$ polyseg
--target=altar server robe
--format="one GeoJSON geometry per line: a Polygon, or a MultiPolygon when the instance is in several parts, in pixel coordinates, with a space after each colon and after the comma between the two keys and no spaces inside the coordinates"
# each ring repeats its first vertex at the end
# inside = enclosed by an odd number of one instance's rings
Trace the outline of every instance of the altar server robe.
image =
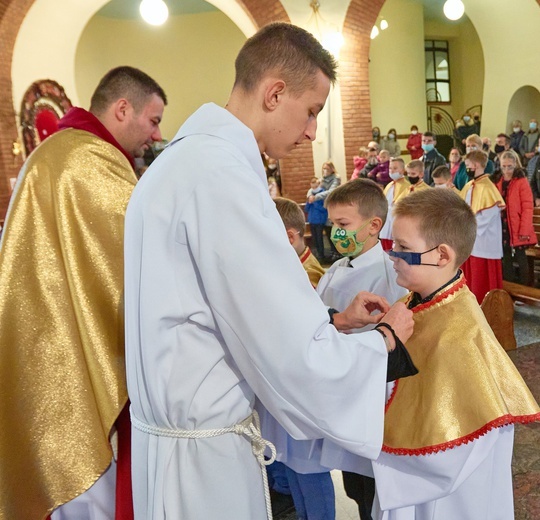
{"type": "MultiPolygon", "coordinates": [[[[125,251],[127,372],[132,416],[149,425],[167,429],[211,429],[235,425],[251,414],[256,395],[295,439],[326,437],[351,452],[374,458],[378,455],[382,441],[387,353],[381,335],[374,331],[359,335],[341,335],[329,323],[328,312],[313,289],[295,251],[288,242],[284,226],[269,195],[261,155],[252,131],[227,111],[212,104],[205,105],[186,121],[168,148],[155,161],[136,188],[127,210],[125,251]]],[[[266,517],[261,473],[248,440],[233,433],[207,439],[181,439],[153,435],[133,429],[133,491],[136,519],[261,519],[266,517]]]]}
{"type": "MultiPolygon", "coordinates": [[[[406,295],[408,290],[396,284],[396,273],[393,267],[393,263],[388,254],[384,252],[379,241],[373,248],[353,259],[343,258],[335,262],[321,279],[316,290],[324,304],[339,311],[343,311],[360,291],[367,291],[384,297],[392,304],[406,295]]],[[[345,470],[373,476],[370,460],[347,451],[335,443],[325,439],[319,439],[312,441],[296,440],[290,437],[275,419],[262,409],[261,418],[263,434],[276,445],[277,459],[299,473],[317,473],[337,469],[345,470]]],[[[362,332],[374,328],[370,325],[354,332],[362,332]]]]}

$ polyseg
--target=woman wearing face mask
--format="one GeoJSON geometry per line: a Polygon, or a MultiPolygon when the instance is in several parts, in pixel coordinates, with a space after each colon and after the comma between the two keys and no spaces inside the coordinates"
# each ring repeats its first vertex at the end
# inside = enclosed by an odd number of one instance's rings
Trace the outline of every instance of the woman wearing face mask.
{"type": "Polygon", "coordinates": [[[540,134],[538,126],[538,123],[536,119],[531,119],[529,123],[529,127],[527,132],[523,136],[520,142],[520,154],[523,159],[524,167],[528,163],[535,154],[538,145],[540,134]]]}
{"type": "Polygon", "coordinates": [[[422,141],[422,134],[418,132],[418,127],[415,125],[411,125],[411,133],[409,136],[406,147],[411,157],[411,160],[419,159],[423,156],[422,141]]]}
{"type": "Polygon", "coordinates": [[[390,153],[390,157],[399,157],[401,153],[401,149],[399,144],[397,140],[397,133],[395,129],[391,128],[388,132],[387,136],[382,139],[381,150],[386,150],[390,153]]]}
{"type": "Polygon", "coordinates": [[[448,159],[448,167],[450,170],[452,178],[452,182],[453,182],[461,163],[462,163],[462,159],[458,148],[451,148],[448,159]]]}
{"type": "Polygon", "coordinates": [[[536,244],[537,240],[533,225],[533,194],[524,170],[523,170],[518,156],[512,149],[502,153],[500,160],[500,170],[494,173],[492,179],[506,203],[506,209],[501,212],[503,245],[503,279],[512,282],[518,282],[525,285],[529,282],[529,271],[525,250],[529,247],[536,244]],[[519,268],[519,275],[516,280],[513,264],[515,259],[519,268]]]}
{"type": "MultiPolygon", "coordinates": [[[[470,179],[467,175],[465,163],[463,160],[459,165],[458,169],[453,181],[454,184],[460,191],[470,179]]],[[[482,140],[477,134],[473,134],[466,138],[466,153],[473,151],[482,151],[482,140]]],[[[495,169],[493,161],[488,159],[487,164],[485,168],[485,173],[489,174],[493,173],[495,169]]]]}

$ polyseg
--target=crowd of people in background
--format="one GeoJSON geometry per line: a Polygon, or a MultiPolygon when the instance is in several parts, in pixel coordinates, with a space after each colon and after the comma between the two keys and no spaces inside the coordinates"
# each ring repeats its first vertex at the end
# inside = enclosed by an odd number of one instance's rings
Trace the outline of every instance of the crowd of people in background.
{"type": "MultiPolygon", "coordinates": [[[[467,112],[457,121],[453,136],[454,144],[446,157],[437,150],[437,135],[428,131],[421,133],[417,125],[412,124],[403,152],[398,139],[404,139],[393,127],[383,136],[379,127],[372,127],[372,140],[359,148],[358,155],[354,156],[349,180],[367,178],[376,182],[387,196],[390,207],[402,197],[412,192],[431,187],[449,188],[465,198],[473,184],[483,183],[484,175],[499,193],[502,201],[496,203],[501,229],[493,231],[503,251],[502,255],[502,275],[498,274],[478,291],[477,297],[481,300],[486,290],[502,287],[502,279],[528,285],[530,277],[525,250],[538,242],[533,226],[533,207],[540,207],[540,130],[536,119],[531,118],[525,130],[520,120],[513,121],[510,133],[501,132],[496,136],[494,148],[490,137],[480,137],[481,122],[479,113],[467,112]],[[477,178],[466,160],[469,153],[480,151],[487,157],[481,179],[477,178]],[[410,162],[403,160],[406,155],[410,156],[410,162]]],[[[306,199],[305,210],[313,239],[314,253],[318,260],[324,263],[335,261],[339,256],[329,237],[331,227],[324,201],[331,191],[340,185],[341,179],[331,161],[323,164],[322,177],[313,177],[306,199]]],[[[269,188],[273,198],[278,193],[274,170],[268,169],[269,188]]],[[[387,227],[382,231],[381,240],[386,251],[391,248],[392,240],[387,227]]],[[[480,227],[482,210],[478,209],[479,234],[485,231],[480,227]]]]}

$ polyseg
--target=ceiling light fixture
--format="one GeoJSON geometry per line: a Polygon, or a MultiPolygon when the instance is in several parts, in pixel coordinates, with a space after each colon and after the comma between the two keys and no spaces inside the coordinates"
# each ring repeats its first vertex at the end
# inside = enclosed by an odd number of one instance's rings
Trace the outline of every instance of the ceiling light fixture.
{"type": "Polygon", "coordinates": [[[454,21],[460,19],[463,15],[465,11],[465,6],[461,0],[447,0],[443,7],[443,11],[446,17],[450,20],[454,21]]]}
{"type": "Polygon", "coordinates": [[[320,2],[316,0],[311,0],[309,4],[313,11],[307,23],[307,29],[320,41],[324,48],[334,55],[335,57],[339,57],[339,52],[344,43],[343,35],[336,25],[328,22],[322,17],[319,10],[320,6],[320,2]]]}
{"type": "Polygon", "coordinates": [[[158,26],[163,24],[167,20],[169,13],[167,6],[163,0],[142,0],[139,9],[142,17],[148,24],[158,26]]]}

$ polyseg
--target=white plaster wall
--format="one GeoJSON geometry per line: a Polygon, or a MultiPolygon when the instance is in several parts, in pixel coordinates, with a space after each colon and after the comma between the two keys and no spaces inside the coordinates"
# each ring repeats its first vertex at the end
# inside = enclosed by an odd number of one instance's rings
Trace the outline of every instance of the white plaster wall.
{"type": "Polygon", "coordinates": [[[466,12],[477,30],[484,51],[485,71],[483,107],[482,134],[493,138],[502,131],[508,131],[507,122],[508,110],[512,96],[522,86],[529,85],[540,88],[540,68],[538,36],[538,27],[540,27],[540,7],[535,0],[504,1],[500,0],[464,0],[466,12]]]}

